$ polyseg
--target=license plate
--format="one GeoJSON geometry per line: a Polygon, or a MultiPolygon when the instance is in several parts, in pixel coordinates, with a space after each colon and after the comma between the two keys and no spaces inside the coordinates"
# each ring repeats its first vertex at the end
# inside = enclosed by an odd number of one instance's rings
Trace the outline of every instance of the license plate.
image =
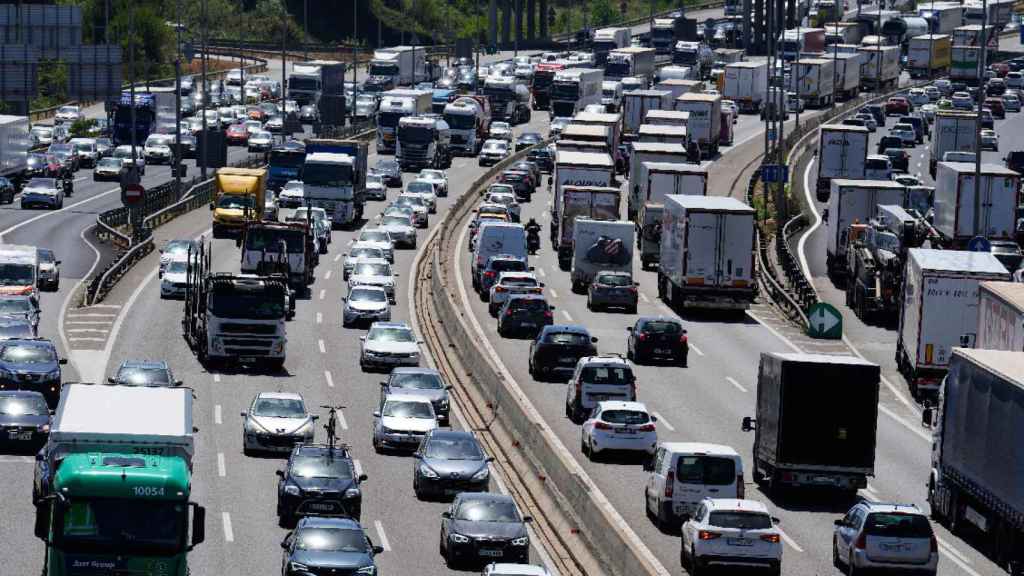
{"type": "Polygon", "coordinates": [[[478,551],[480,556],[493,557],[499,557],[503,556],[503,552],[500,550],[494,550],[482,549],[478,551]]]}
{"type": "Polygon", "coordinates": [[[882,544],[882,549],[888,551],[908,551],[910,548],[910,546],[905,544],[882,544]]]}
{"type": "Polygon", "coordinates": [[[753,541],[748,539],[740,538],[727,538],[727,544],[734,546],[744,546],[744,547],[753,545],[753,541]]]}
{"type": "Polygon", "coordinates": [[[574,365],[578,362],[575,359],[571,358],[562,358],[558,360],[560,364],[569,365],[574,365]]]}
{"type": "Polygon", "coordinates": [[[635,433],[635,430],[628,428],[616,428],[615,427],[614,432],[620,434],[631,434],[635,433]]]}
{"type": "Polygon", "coordinates": [[[672,350],[665,348],[657,348],[653,350],[655,354],[670,354],[672,350]]]}
{"type": "Polygon", "coordinates": [[[255,357],[241,357],[240,360],[241,363],[253,363],[257,360],[256,359],[255,357]]]}
{"type": "Polygon", "coordinates": [[[20,432],[12,430],[13,431],[8,431],[8,436],[10,440],[32,440],[32,432],[20,432]]]}
{"type": "Polygon", "coordinates": [[[307,507],[311,510],[330,512],[335,510],[335,505],[328,503],[310,503],[307,507]]]}
{"type": "Polygon", "coordinates": [[[536,323],[530,322],[525,322],[521,324],[523,325],[521,326],[526,327],[532,328],[536,327],[536,323]]]}

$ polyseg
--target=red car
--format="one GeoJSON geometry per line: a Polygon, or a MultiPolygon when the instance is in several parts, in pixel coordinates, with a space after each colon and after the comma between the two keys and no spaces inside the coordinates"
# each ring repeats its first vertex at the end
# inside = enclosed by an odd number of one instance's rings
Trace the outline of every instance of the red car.
{"type": "Polygon", "coordinates": [[[1002,98],[998,97],[986,97],[983,106],[989,108],[994,118],[1005,119],[1006,116],[1005,109],[1002,98]]]}
{"type": "Polygon", "coordinates": [[[1010,70],[1009,65],[1005,63],[1001,62],[990,64],[989,68],[995,72],[997,76],[1001,78],[1005,77],[1010,70]]]}
{"type": "Polygon", "coordinates": [[[238,123],[237,124],[233,124],[228,127],[226,133],[226,140],[229,145],[247,145],[248,132],[244,124],[238,123]]]}
{"type": "Polygon", "coordinates": [[[889,98],[885,105],[885,111],[886,115],[908,115],[912,110],[912,105],[907,98],[900,96],[896,96],[889,98]]]}

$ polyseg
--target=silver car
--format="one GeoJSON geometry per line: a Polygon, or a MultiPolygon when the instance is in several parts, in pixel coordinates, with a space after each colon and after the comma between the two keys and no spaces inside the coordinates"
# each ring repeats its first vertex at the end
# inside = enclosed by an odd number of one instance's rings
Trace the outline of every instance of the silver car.
{"type": "Polygon", "coordinates": [[[402,394],[392,394],[385,398],[379,410],[374,412],[375,419],[373,437],[373,448],[379,453],[386,449],[413,450],[418,449],[423,438],[430,431],[438,427],[436,415],[429,399],[421,396],[402,394]]]}
{"type": "Polygon", "coordinates": [[[429,224],[429,215],[430,211],[428,205],[421,196],[407,193],[401,193],[390,205],[387,214],[391,208],[406,208],[412,211],[415,225],[421,228],[427,228],[429,224]]]}
{"type": "Polygon", "coordinates": [[[391,321],[390,299],[385,289],[381,287],[365,285],[352,287],[347,297],[343,298],[344,303],[343,312],[343,327],[349,327],[361,322],[391,321]]]}
{"type": "Polygon", "coordinates": [[[382,217],[380,222],[379,229],[387,232],[395,245],[413,249],[417,248],[417,240],[416,231],[412,224],[412,217],[394,213],[382,217]]]}
{"type": "Polygon", "coordinates": [[[54,252],[49,249],[38,249],[38,281],[40,288],[56,292],[59,288],[60,276],[60,267],[61,261],[56,259],[54,252]]]}
{"type": "Polygon", "coordinates": [[[379,248],[384,252],[384,256],[390,263],[394,263],[394,249],[393,242],[389,233],[385,230],[377,228],[367,228],[362,230],[356,240],[356,244],[371,246],[379,248]]]}
{"type": "Polygon", "coordinates": [[[364,371],[375,368],[382,368],[389,369],[395,366],[418,366],[420,361],[419,342],[410,326],[404,322],[376,322],[371,325],[368,334],[361,336],[360,365],[364,371]]]}
{"type": "Polygon", "coordinates": [[[838,567],[844,564],[850,572],[872,569],[893,570],[911,570],[921,574],[936,574],[939,554],[935,541],[935,536],[927,516],[915,504],[896,504],[862,501],[853,506],[844,518],[835,521],[833,537],[833,563],[838,567]]]}
{"type": "Polygon", "coordinates": [[[309,413],[301,395],[288,392],[261,392],[253,400],[249,411],[240,413],[243,419],[243,452],[248,455],[255,451],[266,451],[284,453],[290,453],[296,444],[310,443],[314,441],[315,428],[314,423],[318,417],[309,413]]]}
{"type": "Polygon", "coordinates": [[[384,251],[381,247],[368,243],[357,242],[352,247],[349,252],[344,254],[345,258],[343,262],[343,280],[347,281],[357,261],[364,259],[387,259],[384,251]]]}
{"type": "Polygon", "coordinates": [[[387,260],[366,258],[356,262],[347,279],[350,290],[360,286],[376,286],[385,290],[391,303],[395,303],[395,276],[387,260]]]}
{"type": "Polygon", "coordinates": [[[429,213],[433,214],[437,212],[437,189],[439,185],[435,181],[420,179],[412,180],[407,186],[403,195],[419,197],[424,203],[429,213]]]}
{"type": "Polygon", "coordinates": [[[160,280],[160,299],[184,297],[187,291],[188,273],[188,263],[187,256],[181,256],[179,258],[169,261],[164,268],[160,280]]]}
{"type": "Polygon", "coordinates": [[[387,196],[387,188],[385,185],[381,176],[376,174],[368,174],[366,178],[366,188],[365,193],[367,199],[381,201],[386,200],[387,196]]]}
{"type": "Polygon", "coordinates": [[[448,178],[445,171],[436,169],[422,169],[416,179],[429,181],[435,184],[436,195],[440,197],[445,197],[449,194],[448,183],[448,178]]]}
{"type": "Polygon", "coordinates": [[[270,150],[273,142],[273,136],[269,131],[261,130],[251,134],[248,139],[248,152],[266,152],[270,150]]]}

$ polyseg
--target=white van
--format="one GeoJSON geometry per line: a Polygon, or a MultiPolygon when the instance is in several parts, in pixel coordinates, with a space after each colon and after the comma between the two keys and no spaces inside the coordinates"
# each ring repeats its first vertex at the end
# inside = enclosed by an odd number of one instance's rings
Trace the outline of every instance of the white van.
{"type": "Polygon", "coordinates": [[[623,87],[621,82],[612,80],[606,80],[602,82],[602,95],[601,102],[604,106],[604,111],[608,113],[617,113],[621,107],[623,95],[623,87]]]}
{"type": "Polygon", "coordinates": [[[582,423],[598,404],[603,401],[636,401],[636,377],[630,362],[616,354],[583,357],[579,360],[567,386],[565,405],[565,415],[578,424],[582,423]]]}
{"type": "Polygon", "coordinates": [[[882,155],[868,155],[866,161],[864,178],[870,180],[891,180],[892,170],[892,163],[888,156],[882,155]]]}
{"type": "Polygon", "coordinates": [[[744,499],[745,494],[742,458],[732,447],[705,443],[666,442],[659,445],[653,459],[645,465],[650,474],[645,486],[646,514],[663,529],[670,529],[677,526],[692,513],[704,498],[744,499]]]}
{"type": "Polygon", "coordinates": [[[480,270],[491,256],[502,254],[508,254],[525,259],[528,258],[525,229],[522,224],[493,221],[482,221],[477,233],[471,265],[471,272],[474,288],[478,288],[480,281],[479,274],[480,270]]]}

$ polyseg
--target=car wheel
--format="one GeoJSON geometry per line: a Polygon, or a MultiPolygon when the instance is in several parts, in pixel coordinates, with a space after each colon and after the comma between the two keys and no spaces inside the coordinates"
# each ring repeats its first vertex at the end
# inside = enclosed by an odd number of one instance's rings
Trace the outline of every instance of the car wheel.
{"type": "Polygon", "coordinates": [[[848,576],[855,576],[860,573],[855,567],[854,565],[852,552],[851,552],[847,562],[847,572],[846,572],[848,576]]]}
{"type": "Polygon", "coordinates": [[[693,547],[691,546],[689,554],[689,564],[687,570],[691,576],[698,576],[698,574],[703,574],[703,570],[698,568],[698,560],[693,547]]]}
{"type": "Polygon", "coordinates": [[[842,567],[840,557],[839,559],[837,544],[835,537],[833,538],[832,553],[832,559],[834,567],[841,570],[842,567]]]}
{"type": "Polygon", "coordinates": [[[586,439],[585,435],[581,431],[581,453],[587,456],[589,460],[592,460],[591,449],[589,444],[586,439]]]}

